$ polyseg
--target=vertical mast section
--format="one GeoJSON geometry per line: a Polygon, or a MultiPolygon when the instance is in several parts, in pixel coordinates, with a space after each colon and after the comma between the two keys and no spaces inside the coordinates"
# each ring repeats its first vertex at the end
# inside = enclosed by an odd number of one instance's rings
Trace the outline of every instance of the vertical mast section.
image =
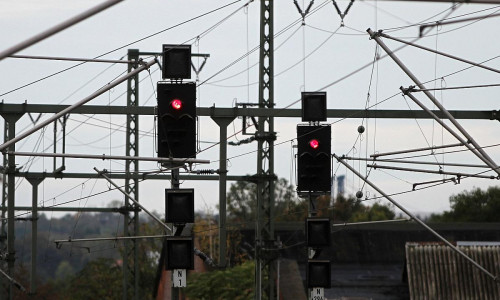
{"type": "MultiPolygon", "coordinates": [[[[274,117],[259,117],[256,138],[258,142],[257,175],[257,202],[258,207],[257,211],[256,242],[256,298],[261,299],[263,292],[267,293],[269,299],[274,299],[275,295],[274,286],[275,275],[274,258],[275,251],[268,251],[274,247],[274,222],[273,218],[274,198],[274,183],[275,179],[274,168],[274,141],[276,137],[274,130],[274,117]],[[265,274],[269,275],[267,280],[263,280],[265,274]]],[[[274,109],[274,57],[273,53],[274,49],[273,37],[274,33],[273,24],[273,0],[261,0],[260,19],[259,95],[259,108],[274,109]]]]}
{"type": "MultiPolygon", "coordinates": [[[[126,300],[129,294],[134,299],[139,299],[139,269],[137,241],[133,239],[129,241],[125,241],[125,251],[123,259],[123,270],[124,274],[123,279],[123,299],[126,300]]],[[[126,143],[126,156],[139,156],[139,115],[127,114],[126,143]]],[[[124,236],[139,236],[139,218],[138,211],[134,209],[131,216],[129,210],[125,210],[124,219],[124,236]]],[[[139,75],[137,74],[127,80],[127,107],[137,107],[139,100],[139,75]]],[[[136,176],[132,180],[128,175],[125,181],[125,190],[126,194],[130,195],[139,202],[139,182],[136,176]]],[[[139,170],[139,160],[126,160],[126,175],[137,174],[139,170]]],[[[139,50],[135,49],[129,49],[128,54],[128,60],[138,62],[139,60],[139,50]]],[[[128,72],[132,71],[138,67],[138,63],[128,64],[128,72]]],[[[125,196],[125,204],[126,208],[132,207],[129,199],[125,196]]]]}

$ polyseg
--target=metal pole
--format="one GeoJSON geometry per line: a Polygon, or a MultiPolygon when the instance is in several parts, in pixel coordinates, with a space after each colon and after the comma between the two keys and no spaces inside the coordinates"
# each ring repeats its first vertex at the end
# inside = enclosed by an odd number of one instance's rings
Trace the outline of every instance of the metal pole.
{"type": "MultiPolygon", "coordinates": [[[[124,266],[123,270],[124,274],[123,280],[124,288],[124,300],[128,297],[128,291],[132,291],[131,295],[132,299],[139,300],[139,260],[138,247],[135,239],[130,241],[125,241],[125,247],[124,266]]],[[[139,156],[139,114],[128,113],[126,117],[126,143],[125,156],[139,156]]],[[[136,75],[127,79],[127,108],[134,108],[139,106],[139,76],[137,72],[136,75]]],[[[135,236],[139,235],[139,218],[138,211],[134,211],[133,214],[124,214],[124,235],[129,236],[135,236]]],[[[138,202],[139,198],[139,179],[127,177],[125,180],[125,192],[134,197],[138,202]]],[[[127,66],[127,72],[130,72],[139,67],[139,59],[140,57],[138,49],[128,49],[128,60],[136,62],[127,66]]],[[[127,175],[134,174],[138,174],[139,168],[139,161],[135,160],[125,160],[125,172],[127,175]]],[[[129,206],[130,204],[127,198],[124,198],[125,206],[129,206]]]]}
{"type": "MultiPolygon", "coordinates": [[[[15,170],[16,166],[15,161],[15,155],[8,155],[8,192],[7,215],[8,218],[7,223],[7,256],[6,258],[8,266],[8,275],[12,277],[14,276],[15,256],[15,217],[14,213],[15,199],[15,170]]],[[[11,123],[9,126],[9,136],[15,136],[15,123],[11,123]]],[[[9,299],[12,300],[13,298],[13,287],[12,282],[9,285],[9,299]]],[[[14,150],[15,145],[12,145],[11,149],[14,150]]]]}
{"type": "MultiPolygon", "coordinates": [[[[174,189],[179,189],[180,187],[179,173],[179,169],[175,168],[171,170],[171,188],[174,189]]],[[[171,300],[179,300],[180,296],[180,288],[174,287],[172,283],[171,289],[171,300]]],[[[174,235],[180,235],[182,232],[182,230],[176,229],[174,226],[172,233],[174,235]]],[[[171,273],[172,278],[172,282],[173,284],[173,269],[171,273]]]]}
{"type": "Polygon", "coordinates": [[[459,177],[472,177],[477,178],[494,179],[498,179],[494,176],[492,176],[473,174],[468,174],[453,172],[442,171],[426,170],[409,168],[405,168],[386,166],[374,164],[367,164],[367,167],[377,169],[377,168],[404,171],[414,172],[421,173],[440,174],[441,175],[451,175],[459,177]]]}
{"type": "MultiPolygon", "coordinates": [[[[455,119],[441,104],[431,93],[427,91],[422,91],[445,115],[450,121],[467,139],[479,152],[483,156],[486,161],[489,161],[488,165],[492,167],[496,173],[500,175],[500,171],[494,161],[489,156],[474,139],[455,119]]],[[[385,44],[380,38],[378,33],[374,33],[370,28],[366,31],[369,33],[370,37],[374,39],[384,50],[396,63],[414,82],[420,89],[425,90],[425,87],[416,77],[402,62],[385,44]]]]}
{"type": "MultiPolygon", "coordinates": [[[[44,211],[65,212],[95,212],[118,213],[122,213],[126,211],[133,211],[133,209],[127,210],[123,208],[96,207],[61,207],[45,206],[43,207],[37,207],[38,212],[44,211]]],[[[30,206],[16,206],[15,209],[17,211],[32,211],[34,207],[30,206]]]]}
{"type": "MultiPolygon", "coordinates": [[[[274,141],[276,137],[274,131],[274,116],[258,118],[258,129],[255,135],[258,144],[257,163],[257,201],[256,252],[256,289],[255,298],[261,300],[263,290],[269,299],[275,299],[276,266],[273,252],[265,249],[275,249],[274,236],[274,219],[273,215],[274,203],[274,141]],[[264,273],[268,274],[267,282],[263,282],[262,278],[264,273]]],[[[259,71],[259,109],[271,110],[275,107],[274,96],[274,0],[260,0],[260,26],[259,71]]]]}
{"type": "Polygon", "coordinates": [[[13,138],[7,142],[3,143],[0,147],[0,151],[3,151],[12,144],[16,143],[61,117],[69,113],[76,108],[81,106],[93,99],[97,97],[121,83],[131,77],[150,67],[157,62],[155,60],[151,60],[144,65],[125,75],[108,84],[95,92],[89,96],[70,106],[50,117],[46,120],[41,122],[37,125],[13,138]]]}
{"type": "Polygon", "coordinates": [[[467,260],[482,272],[493,279],[493,280],[497,281],[497,277],[484,268],[475,261],[468,256],[455,246],[413,214],[398,203],[385,193],[369,180],[358,172],[348,164],[343,161],[341,157],[339,157],[335,154],[333,154],[335,159],[342,164],[357,176],[383,196],[395,206],[428,231],[443,242],[458,254],[467,260]]]}
{"type": "Polygon", "coordinates": [[[13,285],[17,287],[17,288],[23,292],[26,292],[26,289],[18,282],[12,277],[10,276],[6,273],[0,268],[0,274],[1,274],[6,278],[8,279],[12,286],[13,285]]]}
{"type": "Polygon", "coordinates": [[[393,163],[414,164],[432,165],[445,166],[455,166],[462,167],[483,168],[490,168],[489,166],[483,165],[470,164],[450,163],[429,162],[421,161],[412,161],[397,159],[374,159],[351,157],[344,156],[341,158],[348,160],[358,160],[362,161],[379,162],[393,163]]]}
{"type": "Polygon", "coordinates": [[[420,32],[421,32],[425,29],[431,27],[446,25],[472,21],[477,20],[482,20],[487,18],[500,16],[500,14],[496,13],[497,14],[491,14],[480,16],[468,18],[464,18],[456,20],[441,22],[434,22],[429,24],[425,24],[420,26],[420,32]]]}
{"type": "MultiPolygon", "coordinates": [[[[7,253],[6,260],[8,268],[8,275],[12,278],[14,273],[15,255],[15,212],[14,208],[15,204],[15,178],[16,168],[15,155],[7,155],[7,166],[5,166],[7,175],[7,223],[7,253]]],[[[9,141],[16,136],[16,123],[23,114],[16,114],[12,115],[8,115],[2,115],[8,125],[8,133],[9,141]]],[[[8,295],[6,299],[13,300],[13,282],[11,281],[8,288],[8,295]]],[[[15,151],[15,145],[10,145],[9,150],[15,151]]]]}
{"type": "Polygon", "coordinates": [[[352,226],[363,225],[382,224],[389,223],[404,222],[408,222],[412,220],[410,219],[395,219],[394,220],[390,220],[370,221],[362,222],[344,223],[340,223],[332,224],[332,227],[339,227],[352,226]]]}
{"type": "Polygon", "coordinates": [[[481,68],[498,73],[500,73],[500,70],[485,66],[480,63],[478,63],[471,61],[452,55],[439,51],[416,44],[400,39],[393,37],[383,33],[379,33],[380,36],[396,41],[412,46],[418,48],[437,54],[453,59],[459,61],[481,68]]]}
{"type": "Polygon", "coordinates": [[[226,267],[226,246],[227,240],[226,217],[226,196],[227,174],[227,127],[234,119],[234,117],[211,117],[218,124],[220,132],[219,155],[219,267],[226,267]]]}
{"type": "Polygon", "coordinates": [[[96,14],[124,0],[109,0],[94,7],[84,12],[61,23],[32,37],[1,52],[0,53],[0,61],[6,57],[11,55],[22,50],[59,32],[96,14]]]}
{"type": "Polygon", "coordinates": [[[210,163],[210,160],[206,160],[186,158],[170,158],[150,157],[130,156],[108,155],[103,154],[101,155],[79,154],[59,153],[45,153],[23,152],[12,152],[8,151],[7,154],[12,154],[18,156],[27,156],[50,157],[77,158],[91,159],[112,160],[125,160],[148,161],[170,162],[183,163],[189,163],[206,164],[210,163]]]}
{"type": "Polygon", "coordinates": [[[152,218],[162,226],[169,232],[172,232],[172,229],[161,220],[143,206],[137,201],[128,194],[113,181],[108,177],[106,176],[104,172],[98,170],[98,169],[94,167],[93,169],[101,176],[107,180],[109,182],[118,190],[137,206],[139,207],[152,218]]]}
{"type": "Polygon", "coordinates": [[[112,63],[116,64],[119,63],[128,64],[135,63],[134,61],[124,60],[118,60],[98,59],[76,58],[61,57],[41,56],[18,55],[11,55],[8,57],[13,58],[33,59],[44,60],[49,60],[70,61],[91,62],[108,63],[112,63]]]}
{"type": "Polygon", "coordinates": [[[447,148],[462,146],[463,146],[463,143],[459,143],[455,144],[451,144],[439,146],[435,146],[429,147],[420,148],[405,150],[381,153],[376,153],[369,156],[375,158],[382,156],[386,156],[398,154],[404,154],[414,152],[418,152],[423,151],[440,149],[447,148]]]}
{"type": "MultiPolygon", "coordinates": [[[[441,125],[444,128],[457,139],[465,146],[474,154],[491,168],[498,174],[500,175],[500,171],[497,165],[492,162],[482,155],[478,150],[482,150],[473,147],[459,135],[451,128],[440,119],[433,113],[422,103],[415,97],[411,94],[406,94],[419,106],[435,119],[437,123],[441,125]]],[[[405,89],[401,87],[400,89],[405,93],[405,89]]]]}
{"type": "MultiPolygon", "coordinates": [[[[7,212],[8,194],[8,175],[5,169],[2,173],[2,190],[1,213],[0,238],[0,249],[6,249],[7,234],[6,230],[7,226],[7,222],[8,218],[6,216],[7,212]]],[[[6,299],[8,295],[4,295],[3,291],[6,291],[8,287],[5,282],[3,277],[0,277],[0,300],[6,299]]],[[[9,124],[8,120],[4,118],[4,142],[9,140],[9,124]]],[[[8,156],[4,154],[3,159],[3,166],[8,166],[8,156]]],[[[0,269],[6,265],[6,262],[0,261],[0,269]]]]}
{"type": "Polygon", "coordinates": [[[61,240],[53,240],[56,245],[56,246],[63,243],[83,242],[98,241],[117,241],[121,240],[142,239],[148,239],[163,238],[169,236],[167,235],[151,235],[149,236],[127,236],[117,237],[97,238],[73,239],[61,240]]]}
{"type": "Polygon", "coordinates": [[[37,275],[36,269],[37,271],[37,232],[38,210],[38,185],[42,182],[44,178],[26,178],[32,186],[32,231],[31,235],[32,240],[31,262],[30,285],[30,294],[36,294],[37,285],[36,281],[37,275]]]}

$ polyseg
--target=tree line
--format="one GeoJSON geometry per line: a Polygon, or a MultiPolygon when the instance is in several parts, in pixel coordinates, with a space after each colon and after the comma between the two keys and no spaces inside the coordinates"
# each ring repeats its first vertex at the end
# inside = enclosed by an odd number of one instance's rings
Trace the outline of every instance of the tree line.
{"type": "MultiPolygon", "coordinates": [[[[123,229],[123,217],[118,214],[88,213],[52,218],[41,215],[39,220],[38,256],[39,266],[38,291],[35,296],[17,290],[15,299],[122,299],[122,257],[124,250],[122,242],[65,244],[60,250],[51,242],[56,239],[100,237],[120,235],[123,229]]],[[[248,182],[236,182],[230,186],[227,195],[228,254],[231,258],[232,268],[199,274],[189,274],[185,294],[191,299],[252,299],[253,291],[254,266],[251,253],[245,253],[241,248],[242,238],[240,229],[246,224],[255,222],[257,207],[256,185],[248,182]]],[[[486,190],[475,189],[450,196],[450,211],[431,215],[427,221],[436,222],[500,222],[500,187],[491,187],[486,190]]],[[[352,195],[343,196],[338,195],[334,201],[329,195],[316,198],[317,217],[327,217],[336,222],[351,222],[389,220],[397,217],[393,206],[382,201],[369,203],[352,195]]],[[[302,221],[307,217],[308,207],[308,200],[297,198],[294,187],[282,178],[275,183],[275,209],[274,214],[276,222],[302,221]]],[[[150,300],[153,296],[159,257],[162,243],[161,239],[138,240],[139,254],[141,298],[150,300]]],[[[29,264],[31,247],[30,228],[27,224],[16,225],[16,251],[17,255],[15,279],[25,287],[29,287],[29,264]]],[[[218,253],[217,226],[217,216],[198,213],[193,235],[198,239],[200,249],[206,253],[218,253]]],[[[142,219],[140,227],[141,235],[161,235],[164,229],[148,219],[142,219]]]]}

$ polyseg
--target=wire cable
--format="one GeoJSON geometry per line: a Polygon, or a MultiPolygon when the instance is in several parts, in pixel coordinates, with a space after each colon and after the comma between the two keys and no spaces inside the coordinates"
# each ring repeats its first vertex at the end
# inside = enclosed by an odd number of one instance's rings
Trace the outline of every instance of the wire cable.
{"type": "MultiPolygon", "coordinates": [[[[237,0],[230,3],[224,5],[212,10],[187,20],[181,22],[169,27],[144,37],[128,43],[124,45],[114,49],[106,52],[93,58],[93,59],[97,59],[117,51],[125,48],[132,45],[145,40],[162,33],[193,21],[203,17],[230,6],[243,0],[237,0]]],[[[0,97],[29,86],[72,69],[82,65],[87,62],[81,62],[83,63],[76,64],[72,66],[56,72],[24,85],[0,94],[0,97]]]]}

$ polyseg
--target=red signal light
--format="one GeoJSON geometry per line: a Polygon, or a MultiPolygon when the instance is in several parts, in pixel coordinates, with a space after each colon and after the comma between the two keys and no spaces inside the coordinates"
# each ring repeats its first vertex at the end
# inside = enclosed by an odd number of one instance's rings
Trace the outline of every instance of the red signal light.
{"type": "Polygon", "coordinates": [[[182,101],[178,99],[174,99],[171,103],[172,108],[176,110],[180,110],[182,107],[182,101]]]}
{"type": "Polygon", "coordinates": [[[309,146],[314,149],[317,149],[319,146],[319,141],[317,139],[313,139],[309,141],[309,146]]]}

